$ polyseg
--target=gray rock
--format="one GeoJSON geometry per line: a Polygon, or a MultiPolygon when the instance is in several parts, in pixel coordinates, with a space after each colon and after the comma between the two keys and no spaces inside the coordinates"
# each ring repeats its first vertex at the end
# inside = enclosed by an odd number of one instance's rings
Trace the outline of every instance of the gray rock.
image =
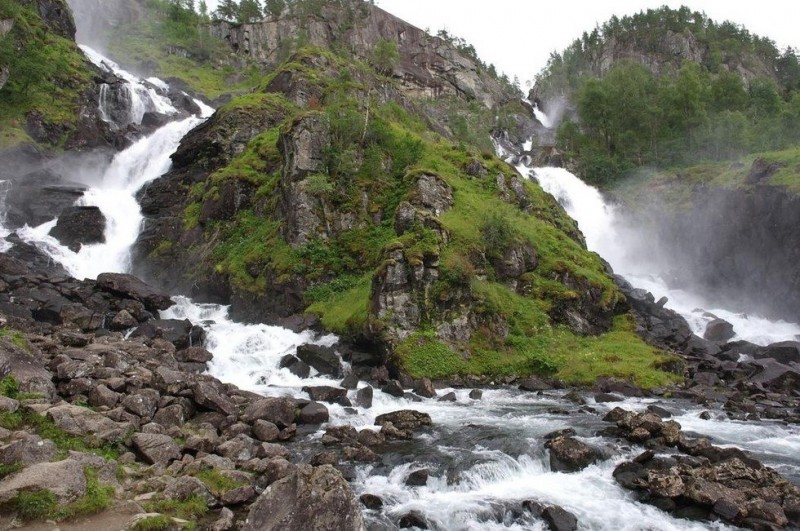
{"type": "Polygon", "coordinates": [[[315,386],[313,387],[307,386],[302,388],[302,391],[308,393],[311,400],[332,403],[338,403],[347,396],[347,389],[328,386],[315,386]]]}
{"type": "Polygon", "coordinates": [[[183,477],[174,478],[170,480],[163,492],[164,499],[183,501],[195,496],[201,498],[208,506],[212,506],[216,504],[216,499],[206,485],[198,479],[192,476],[181,476],[183,477]]]}
{"type": "Polygon", "coordinates": [[[106,242],[104,234],[106,222],[105,217],[97,206],[71,206],[61,211],[55,226],[50,230],[49,234],[58,240],[63,245],[76,252],[85,244],[93,244],[106,242]]]}
{"type": "Polygon", "coordinates": [[[235,405],[231,399],[221,393],[213,383],[203,381],[195,383],[192,387],[192,391],[194,400],[200,407],[211,411],[215,411],[227,415],[233,415],[237,412],[235,405]]]}
{"type": "Polygon", "coordinates": [[[715,319],[707,324],[703,337],[705,339],[711,341],[723,343],[727,341],[735,336],[735,332],[732,324],[722,319],[715,319]]]}
{"type": "MultiPolygon", "coordinates": [[[[217,453],[236,462],[242,462],[247,461],[256,457],[264,457],[260,454],[262,446],[255,440],[245,434],[240,434],[235,437],[217,446],[217,453]]],[[[261,443],[265,445],[270,443],[261,443]]]]}
{"type": "Polygon", "coordinates": [[[414,393],[425,398],[432,398],[436,397],[436,392],[434,387],[431,381],[427,378],[421,378],[420,380],[416,381],[413,390],[414,393]]]}
{"type": "Polygon", "coordinates": [[[596,461],[602,458],[601,452],[595,448],[587,444],[570,437],[558,437],[547,442],[545,446],[550,450],[550,464],[551,470],[558,472],[575,472],[581,470],[596,461]]]}
{"type": "Polygon", "coordinates": [[[300,422],[307,424],[320,424],[329,421],[329,412],[327,407],[317,402],[311,402],[304,407],[300,412],[299,418],[300,422]]]}
{"type": "Polygon", "coordinates": [[[371,386],[365,386],[365,387],[357,391],[354,403],[354,405],[364,408],[370,408],[372,407],[374,391],[371,386]]]}
{"type": "Polygon", "coordinates": [[[129,422],[116,422],[101,414],[86,408],[69,404],[63,404],[46,410],[46,416],[57,426],[69,434],[83,437],[94,436],[102,440],[115,442],[120,441],[134,426],[129,422]]]}
{"type": "Polygon", "coordinates": [[[294,423],[296,406],[293,400],[287,398],[269,397],[254,402],[247,407],[242,415],[242,419],[247,422],[253,422],[256,420],[265,420],[273,423],[282,429],[286,428],[294,423]]]}
{"type": "Polygon", "coordinates": [[[234,524],[234,514],[231,510],[226,507],[223,507],[218,518],[208,527],[208,531],[227,531],[233,528],[234,524]]]}
{"type": "Polygon", "coordinates": [[[391,380],[380,390],[384,393],[400,398],[404,396],[405,392],[401,384],[396,380],[391,380]]]}
{"type": "Polygon", "coordinates": [[[318,531],[361,531],[364,527],[360,505],[339,471],[329,465],[317,467],[300,466],[289,475],[271,484],[252,505],[242,531],[259,531],[265,529],[298,529],[318,531]]]}
{"type": "Polygon", "coordinates": [[[124,397],[121,403],[122,407],[127,411],[133,414],[148,420],[152,418],[155,413],[160,397],[158,391],[151,389],[142,389],[133,394],[130,394],[124,397]]]}
{"type": "Polygon", "coordinates": [[[552,531],[574,531],[578,529],[577,522],[577,518],[571,513],[558,506],[551,506],[544,509],[542,516],[549,526],[552,531]]]}
{"type": "Polygon", "coordinates": [[[123,309],[116,314],[112,320],[110,324],[110,329],[120,331],[129,329],[138,326],[139,323],[137,319],[133,316],[126,310],[123,309]]]}
{"type": "Polygon", "coordinates": [[[260,419],[258,419],[253,423],[252,432],[256,439],[263,442],[272,442],[278,439],[280,430],[274,423],[260,419]]]}
{"type": "Polygon", "coordinates": [[[144,433],[135,433],[132,438],[133,446],[135,450],[144,460],[150,464],[156,464],[167,465],[171,460],[180,459],[182,455],[180,449],[172,438],[167,435],[144,433]]]}
{"type": "Polygon", "coordinates": [[[156,312],[162,310],[166,310],[174,304],[168,294],[159,291],[135,277],[128,274],[112,273],[101,273],[97,279],[96,284],[99,289],[120,296],[133,299],[142,302],[147,310],[151,312],[156,312]]]}
{"type": "Polygon", "coordinates": [[[159,409],[153,417],[153,422],[161,425],[167,428],[184,426],[183,425],[185,421],[184,410],[182,406],[178,404],[174,404],[159,409]]]}
{"type": "Polygon", "coordinates": [[[386,423],[392,423],[397,429],[404,430],[415,430],[425,426],[430,426],[432,422],[429,414],[412,410],[401,410],[376,416],[375,425],[382,425],[386,423]]]}
{"type": "Polygon", "coordinates": [[[191,363],[207,363],[213,359],[213,354],[204,348],[195,346],[179,350],[175,354],[175,359],[180,362],[191,363]]]}
{"type": "Polygon", "coordinates": [[[297,358],[317,370],[320,374],[329,375],[336,377],[340,377],[342,373],[341,361],[338,356],[332,348],[309,344],[297,346],[297,358]]]}
{"type": "Polygon", "coordinates": [[[99,384],[91,391],[88,397],[89,404],[95,407],[101,407],[105,406],[111,409],[115,408],[122,397],[121,394],[111,390],[105,384],[99,384]]]}
{"type": "Polygon", "coordinates": [[[61,503],[69,503],[86,494],[87,486],[83,463],[70,459],[56,462],[34,464],[13,475],[6,478],[0,483],[0,503],[5,503],[10,501],[23,491],[36,491],[47,490],[53,493],[61,503]]]}
{"type": "Polygon", "coordinates": [[[0,447],[0,463],[7,465],[19,464],[27,466],[33,464],[51,461],[54,457],[57,451],[55,444],[49,440],[42,440],[40,436],[34,435],[26,434],[23,438],[10,442],[10,443],[0,447]]]}
{"type": "Polygon", "coordinates": [[[429,469],[419,469],[410,473],[405,482],[406,486],[425,486],[427,483],[429,475],[429,469]]]}

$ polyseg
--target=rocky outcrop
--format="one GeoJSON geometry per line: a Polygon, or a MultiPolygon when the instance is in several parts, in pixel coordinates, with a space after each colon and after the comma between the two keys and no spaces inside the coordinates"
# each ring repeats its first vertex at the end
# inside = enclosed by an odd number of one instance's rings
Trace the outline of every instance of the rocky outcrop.
{"type": "Polygon", "coordinates": [[[239,25],[220,21],[211,25],[211,34],[225,41],[235,53],[254,59],[266,65],[274,66],[284,58],[280,55],[302,31],[306,35],[310,44],[323,48],[340,45],[354,51],[360,58],[370,60],[372,52],[381,40],[396,43],[399,58],[386,72],[399,80],[405,93],[417,98],[435,98],[449,95],[478,100],[489,109],[514,97],[474,59],[468,57],[454,46],[441,38],[432,36],[370,3],[349,0],[340,4],[329,4],[311,16],[286,12],[279,18],[268,18],[256,23],[239,25]]]}
{"type": "Polygon", "coordinates": [[[98,206],[80,207],[70,207],[62,211],[55,226],[50,230],[50,235],[75,252],[79,251],[82,245],[100,243],[105,243],[104,235],[106,220],[98,206]]]}

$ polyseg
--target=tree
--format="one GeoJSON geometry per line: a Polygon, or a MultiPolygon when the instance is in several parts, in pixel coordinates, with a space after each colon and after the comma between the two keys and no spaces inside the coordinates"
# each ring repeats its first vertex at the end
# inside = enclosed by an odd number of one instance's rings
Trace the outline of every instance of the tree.
{"type": "Polygon", "coordinates": [[[399,58],[399,53],[396,42],[381,38],[376,44],[373,50],[370,58],[370,62],[375,69],[381,73],[386,74],[391,74],[398,62],[399,58]]]}
{"type": "Polygon", "coordinates": [[[276,18],[280,16],[284,10],[286,6],[286,0],[266,0],[265,14],[276,18]]]}
{"type": "Polygon", "coordinates": [[[229,21],[233,21],[238,20],[239,16],[239,7],[234,0],[221,0],[215,13],[218,18],[229,21]]]}
{"type": "Polygon", "coordinates": [[[742,78],[737,74],[727,71],[723,71],[712,81],[711,88],[711,106],[716,111],[739,111],[744,110],[747,105],[749,97],[745,88],[742,78]]]}
{"type": "Polygon", "coordinates": [[[259,0],[241,0],[239,7],[239,11],[237,20],[241,23],[250,23],[255,22],[261,19],[263,15],[262,12],[262,8],[259,0]]]}

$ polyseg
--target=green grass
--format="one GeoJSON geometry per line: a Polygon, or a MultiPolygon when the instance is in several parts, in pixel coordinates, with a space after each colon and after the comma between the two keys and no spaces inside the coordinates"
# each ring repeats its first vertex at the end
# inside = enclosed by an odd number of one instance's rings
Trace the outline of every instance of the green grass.
{"type": "MultiPolygon", "coordinates": [[[[326,329],[338,334],[349,335],[359,332],[367,321],[367,308],[371,285],[372,274],[366,274],[359,279],[351,287],[338,291],[332,291],[325,297],[308,307],[307,312],[317,313],[326,329]]],[[[330,288],[334,281],[321,287],[330,288]]],[[[317,294],[321,291],[320,287],[313,293],[317,294]]]]}
{"type": "Polygon", "coordinates": [[[174,524],[173,519],[169,516],[161,515],[144,518],[136,522],[132,529],[135,531],[165,531],[173,528],[174,524]]]}
{"type": "Polygon", "coordinates": [[[24,333],[7,327],[2,327],[4,328],[0,328],[0,338],[6,338],[10,340],[14,345],[23,350],[27,352],[31,352],[31,347],[24,333]]]}
{"type": "Polygon", "coordinates": [[[71,450],[92,453],[109,460],[119,459],[121,452],[117,445],[96,440],[90,437],[81,437],[70,435],[61,429],[45,416],[31,411],[18,411],[13,413],[6,412],[0,413],[0,427],[14,431],[24,429],[29,429],[44,439],[49,439],[55,444],[62,456],[71,450]]]}
{"type": "Polygon", "coordinates": [[[236,480],[227,476],[215,469],[206,468],[196,473],[195,477],[204,483],[213,494],[218,497],[229,491],[246,485],[247,483],[242,481],[236,480]]]}
{"type": "Polygon", "coordinates": [[[158,500],[145,502],[143,505],[146,510],[150,512],[155,512],[187,520],[195,521],[203,517],[209,510],[205,500],[195,494],[183,501],[171,500],[158,500]]]}
{"type": "Polygon", "coordinates": [[[60,521],[98,513],[110,507],[113,502],[114,488],[102,485],[98,480],[96,471],[88,467],[84,471],[87,483],[87,490],[85,495],[73,502],[60,506],[54,493],[48,490],[28,491],[22,491],[12,500],[8,504],[8,509],[17,513],[18,517],[25,521],[53,520],[60,521]]]}

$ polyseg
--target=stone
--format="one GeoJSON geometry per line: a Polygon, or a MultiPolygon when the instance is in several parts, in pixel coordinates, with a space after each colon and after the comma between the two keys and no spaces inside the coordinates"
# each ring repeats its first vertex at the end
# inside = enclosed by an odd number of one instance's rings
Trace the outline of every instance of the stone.
{"type": "Polygon", "coordinates": [[[425,398],[432,398],[436,397],[436,392],[434,387],[431,381],[427,378],[421,378],[420,380],[416,381],[413,390],[414,393],[425,398]]]}
{"type": "Polygon", "coordinates": [[[215,411],[227,415],[233,415],[237,412],[235,405],[231,399],[220,392],[215,385],[208,382],[197,382],[192,387],[192,395],[195,401],[200,407],[211,411],[215,411]]]}
{"type": "Polygon", "coordinates": [[[129,394],[122,399],[121,404],[124,409],[129,412],[150,421],[155,413],[160,397],[159,393],[153,389],[142,389],[133,394],[129,394]]]}
{"type": "Polygon", "coordinates": [[[162,292],[145,283],[132,275],[116,273],[101,273],[98,277],[96,283],[97,287],[102,290],[112,294],[136,300],[142,302],[147,310],[151,312],[169,309],[174,303],[170,298],[168,294],[162,292]]]}
{"type": "Polygon", "coordinates": [[[347,396],[347,389],[328,386],[307,386],[302,388],[302,391],[308,393],[311,400],[332,403],[340,403],[342,399],[347,396]]]}
{"type": "Polygon", "coordinates": [[[358,389],[357,388],[359,381],[358,377],[354,373],[349,373],[340,384],[340,387],[350,390],[358,389]]]}
{"type": "Polygon", "coordinates": [[[88,397],[89,404],[94,407],[106,407],[113,409],[119,402],[123,395],[111,390],[105,384],[99,384],[93,388],[88,397]]]}
{"type": "Polygon", "coordinates": [[[552,531],[574,531],[578,529],[578,525],[577,518],[573,514],[558,506],[549,506],[543,510],[542,517],[547,523],[549,527],[552,531]]]}
{"type": "Polygon", "coordinates": [[[425,486],[427,483],[429,475],[429,469],[419,469],[410,473],[406,479],[405,485],[410,486],[425,486]]]}
{"type": "Polygon", "coordinates": [[[474,389],[470,391],[469,395],[468,395],[470,399],[475,400],[481,400],[483,395],[483,394],[482,390],[478,389],[474,389]]]}
{"type": "Polygon", "coordinates": [[[59,215],[55,226],[50,230],[49,234],[58,240],[63,245],[69,248],[74,252],[78,252],[83,245],[101,243],[105,242],[104,234],[106,222],[105,217],[97,206],[71,206],[61,211],[59,215]]]}
{"type": "Polygon", "coordinates": [[[364,527],[360,504],[339,471],[328,464],[314,468],[304,465],[296,467],[289,475],[270,484],[252,505],[241,531],[259,531],[265,529],[298,529],[320,531],[357,531],[364,527]]]}
{"type": "Polygon", "coordinates": [[[372,447],[381,445],[385,443],[385,437],[380,433],[367,428],[365,428],[358,432],[357,440],[361,444],[368,447],[372,447]]]}
{"type": "Polygon", "coordinates": [[[256,439],[263,442],[272,442],[278,439],[281,430],[273,423],[262,419],[258,419],[253,423],[252,432],[256,439]]]}
{"type": "Polygon", "coordinates": [[[178,404],[174,404],[159,409],[153,416],[153,422],[161,425],[166,428],[183,426],[185,421],[184,408],[178,404]]]}
{"type": "Polygon", "coordinates": [[[120,331],[129,329],[138,326],[139,323],[137,319],[126,310],[124,309],[116,314],[111,321],[109,327],[111,330],[120,331]]]}
{"type": "Polygon", "coordinates": [[[529,392],[536,392],[541,391],[548,390],[552,388],[552,386],[543,380],[539,378],[535,377],[530,377],[521,381],[518,387],[521,390],[529,392]]]}
{"type": "Polygon", "coordinates": [[[713,320],[707,324],[703,337],[705,339],[711,341],[723,343],[731,339],[736,335],[732,324],[720,318],[713,320]]]}
{"type": "Polygon", "coordinates": [[[51,440],[42,440],[40,436],[34,435],[26,434],[21,438],[13,441],[0,447],[0,463],[7,465],[13,465],[17,464],[26,466],[34,464],[53,460],[57,451],[56,445],[51,440]]]}
{"type": "Polygon", "coordinates": [[[244,434],[240,434],[235,437],[218,445],[216,451],[219,455],[237,462],[242,462],[247,461],[256,457],[263,457],[264,449],[262,445],[271,443],[261,443],[261,445],[254,439],[244,434]]]}
{"type": "Polygon", "coordinates": [[[176,351],[175,355],[175,359],[180,362],[189,363],[207,363],[213,359],[213,354],[204,348],[199,346],[192,346],[176,351]]]}
{"type": "Polygon", "coordinates": [[[0,483],[0,504],[4,504],[14,499],[20,492],[48,490],[54,494],[60,503],[69,503],[86,494],[87,486],[83,463],[77,460],[67,459],[62,461],[37,463],[27,467],[15,474],[5,478],[0,483]]]}
{"type": "Polygon", "coordinates": [[[279,366],[288,370],[293,374],[301,378],[308,378],[310,374],[311,366],[302,361],[294,355],[288,354],[281,359],[279,366]]]}
{"type": "Polygon", "coordinates": [[[383,500],[379,496],[367,493],[360,495],[359,500],[367,509],[374,510],[380,510],[383,506],[383,500]]]}
{"type": "Polygon", "coordinates": [[[223,507],[218,518],[208,527],[208,531],[228,531],[234,527],[234,514],[231,510],[226,507],[223,507]]]}
{"type": "Polygon", "coordinates": [[[609,393],[599,393],[594,396],[595,402],[600,403],[616,402],[620,402],[624,400],[624,397],[615,394],[609,393]]]}
{"type": "Polygon", "coordinates": [[[165,499],[180,501],[185,501],[193,497],[197,497],[203,500],[208,506],[212,506],[216,504],[216,499],[207,486],[201,481],[195,477],[191,476],[184,476],[170,479],[162,494],[165,499]]]}
{"type": "Polygon", "coordinates": [[[367,409],[372,407],[374,392],[373,388],[369,385],[360,389],[356,392],[356,396],[354,401],[354,405],[367,409]]]}
{"type": "Polygon", "coordinates": [[[392,423],[395,428],[402,430],[415,430],[432,424],[431,418],[429,414],[412,410],[401,410],[376,416],[375,425],[382,425],[386,423],[392,423]]]}
{"type": "Polygon", "coordinates": [[[457,400],[457,396],[454,391],[453,393],[452,391],[445,394],[438,398],[438,401],[443,402],[456,402],[457,400]]]}
{"type": "Polygon", "coordinates": [[[242,419],[246,422],[253,422],[257,420],[265,420],[273,423],[281,429],[285,429],[294,423],[296,406],[293,400],[281,397],[270,397],[253,402],[247,407],[242,415],[242,419]]]}
{"type": "Polygon", "coordinates": [[[101,414],[86,408],[69,404],[63,404],[48,409],[45,414],[57,426],[69,434],[82,437],[93,436],[105,441],[118,442],[134,427],[130,422],[116,422],[101,414]]]}
{"type": "Polygon", "coordinates": [[[413,528],[417,528],[425,530],[428,529],[428,524],[426,518],[420,512],[416,511],[412,511],[407,513],[400,518],[399,525],[400,529],[413,528]]]}
{"type": "Polygon", "coordinates": [[[550,450],[550,464],[551,470],[558,472],[575,472],[585,468],[594,462],[602,458],[602,454],[595,448],[589,445],[571,437],[558,437],[547,442],[545,446],[550,450]]]}
{"type": "Polygon", "coordinates": [[[321,374],[336,377],[341,377],[342,373],[341,361],[338,356],[332,348],[309,344],[297,346],[296,354],[299,359],[318,371],[321,374]]]}
{"type": "Polygon", "coordinates": [[[220,500],[225,506],[236,505],[240,505],[249,501],[256,497],[257,493],[252,485],[244,485],[224,492],[220,498],[220,500]]]}
{"type": "Polygon", "coordinates": [[[329,421],[329,412],[327,407],[317,402],[311,402],[301,409],[299,417],[299,422],[307,424],[320,424],[329,421]]]}
{"type": "Polygon", "coordinates": [[[149,464],[156,464],[167,465],[170,461],[182,458],[180,449],[173,439],[168,435],[145,433],[135,433],[132,437],[132,442],[134,450],[149,464]]]}
{"type": "Polygon", "coordinates": [[[404,396],[405,392],[401,384],[396,380],[390,380],[385,386],[381,388],[382,392],[398,398],[402,398],[404,396]]]}

